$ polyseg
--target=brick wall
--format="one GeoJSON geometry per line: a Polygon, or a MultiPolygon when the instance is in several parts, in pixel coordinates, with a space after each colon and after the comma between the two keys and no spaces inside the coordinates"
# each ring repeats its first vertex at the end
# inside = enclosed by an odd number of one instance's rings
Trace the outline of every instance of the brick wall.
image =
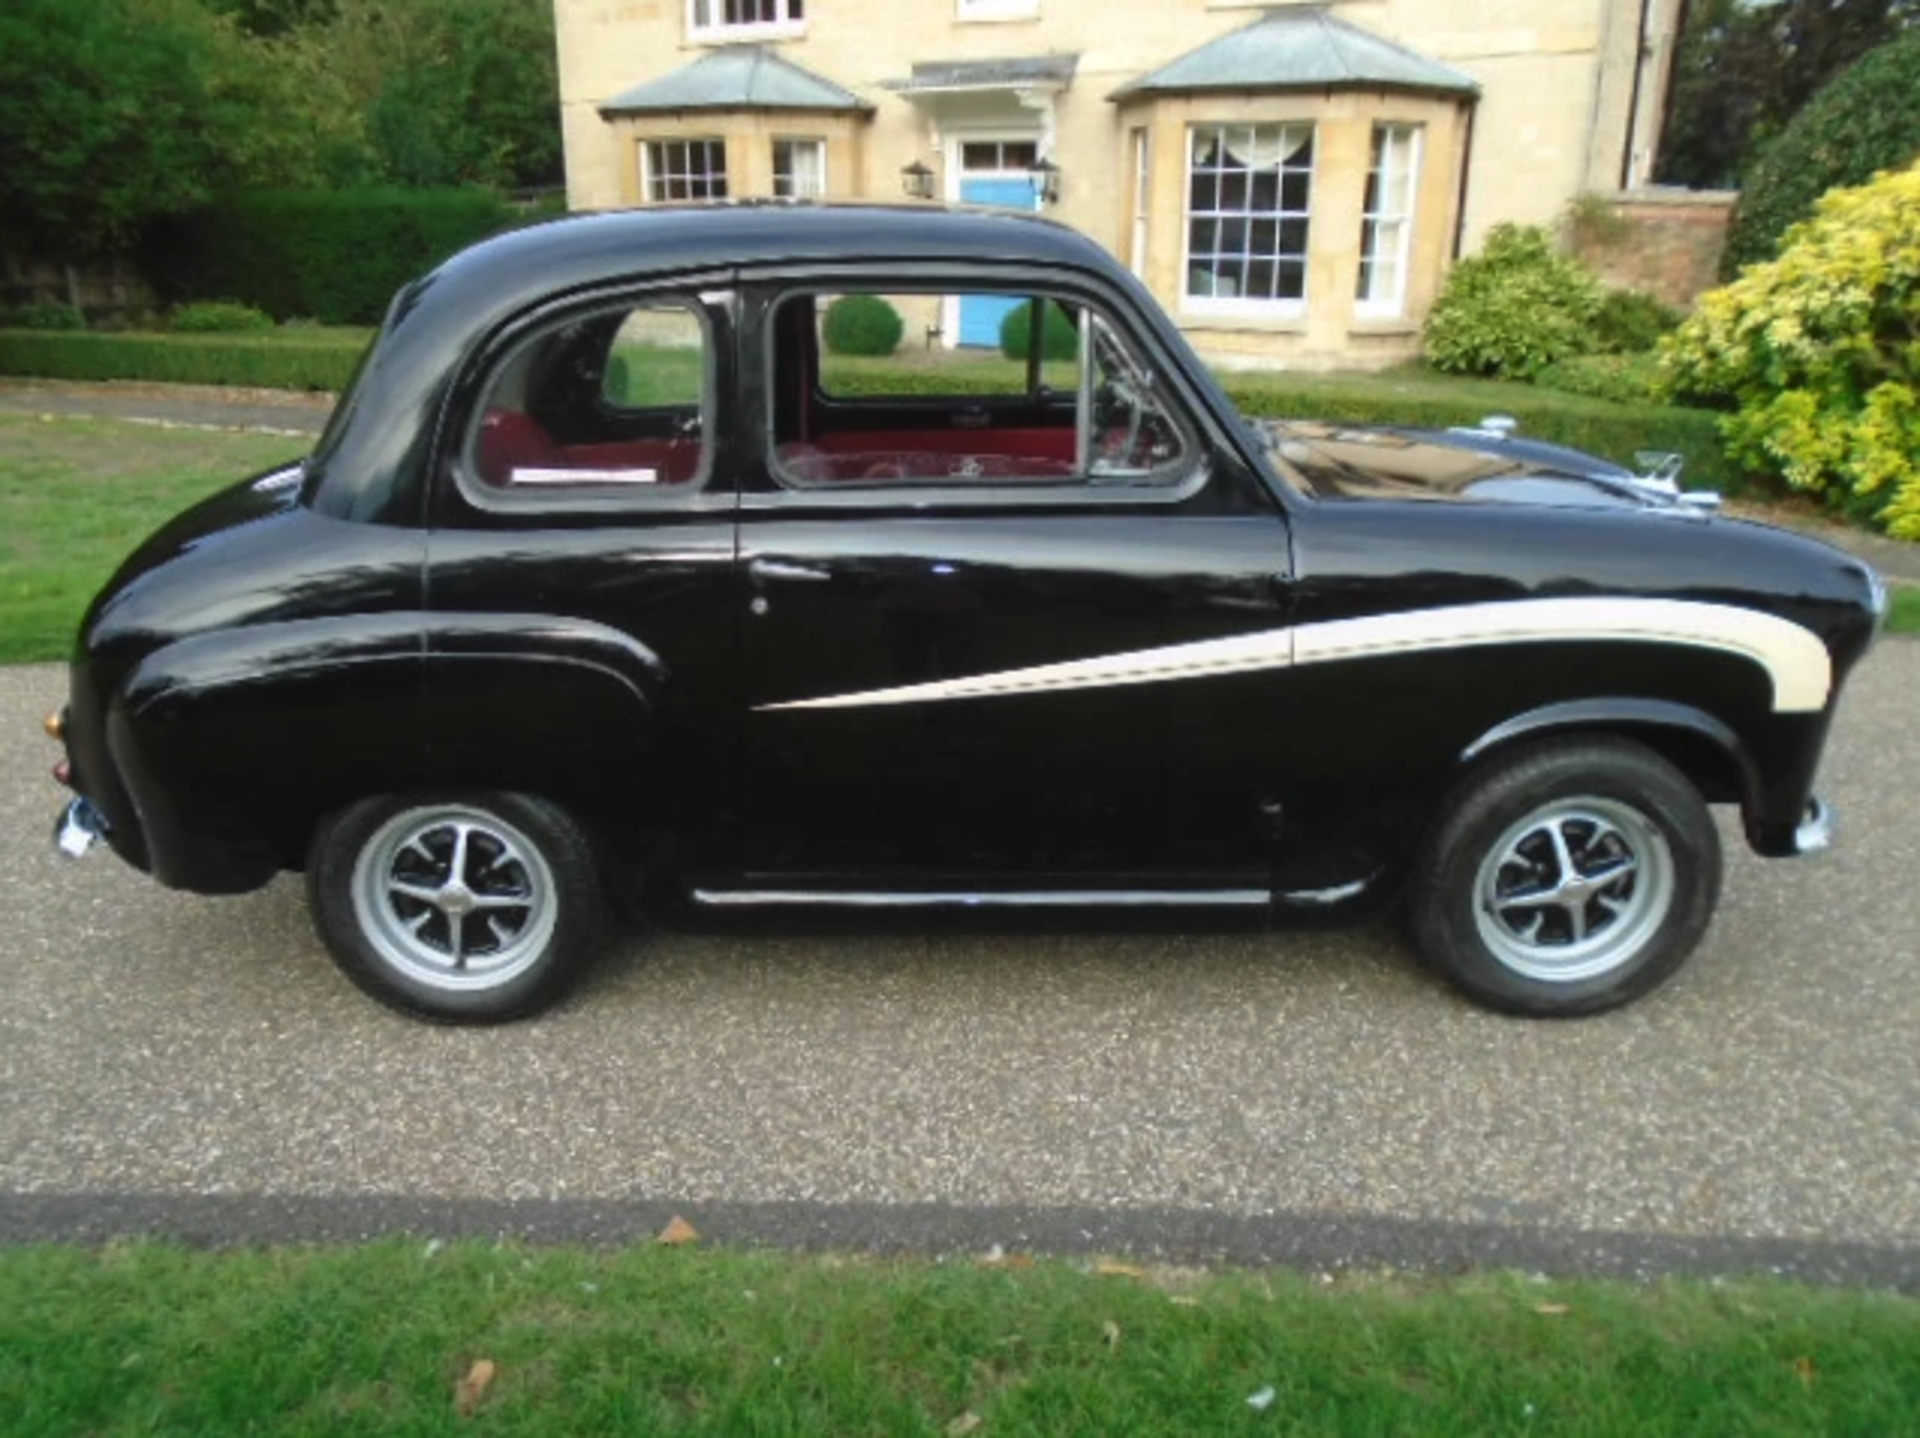
{"type": "Polygon", "coordinates": [[[1568,223],[1570,249],[1610,286],[1648,292],[1670,304],[1687,309],[1699,294],[1719,284],[1718,269],[1735,192],[1652,189],[1583,197],[1568,223]]]}

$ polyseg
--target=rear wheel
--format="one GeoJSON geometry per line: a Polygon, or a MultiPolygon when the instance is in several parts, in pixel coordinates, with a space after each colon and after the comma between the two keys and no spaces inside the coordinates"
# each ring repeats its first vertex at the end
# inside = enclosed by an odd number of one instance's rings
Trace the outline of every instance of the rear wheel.
{"type": "Polygon", "coordinates": [[[1619,740],[1568,740],[1527,748],[1469,778],[1441,809],[1415,870],[1412,911],[1417,940],[1430,963],[1478,1001],[1505,1011],[1540,1016],[1576,1016],[1619,1006],[1653,989],[1678,969],[1703,937],[1718,898],[1721,872],[1720,845],[1710,814],[1691,782],[1663,758],[1640,745],[1619,740]]]}
{"type": "Polygon", "coordinates": [[[358,986],[395,1008],[443,1021],[485,1023],[529,1015],[559,998],[587,956],[600,927],[600,880],[586,836],[563,811],[543,801],[519,795],[375,798],[347,808],[328,821],[316,836],[308,868],[310,899],[317,928],[339,966],[358,986]]]}

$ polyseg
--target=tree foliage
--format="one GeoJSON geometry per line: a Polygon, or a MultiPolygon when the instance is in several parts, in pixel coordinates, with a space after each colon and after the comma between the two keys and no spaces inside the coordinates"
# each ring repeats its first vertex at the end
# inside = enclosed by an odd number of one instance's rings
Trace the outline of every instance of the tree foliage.
{"type": "Polygon", "coordinates": [[[251,188],[325,188],[362,184],[529,186],[557,181],[561,156],[551,0],[5,0],[0,19],[0,239],[46,254],[80,256],[121,250],[152,220],[200,206],[223,192],[251,188]]]}
{"type": "Polygon", "coordinates": [[[1456,263],[1426,323],[1422,341],[1428,360],[1442,371],[1528,379],[1545,366],[1593,348],[1592,328],[1601,304],[1600,289],[1590,273],[1573,260],[1557,252],[1546,229],[1507,223],[1494,227],[1480,252],[1456,263]]]}
{"type": "Polygon", "coordinates": [[[1920,154],[1920,29],[1914,29],[1869,54],[1818,94],[1756,158],[1731,223],[1723,259],[1723,274],[1730,275],[1743,264],[1773,256],[1789,226],[1811,214],[1817,197],[1832,187],[1861,184],[1879,171],[1902,166],[1920,154]]]}
{"type": "Polygon", "coordinates": [[[550,183],[560,177],[560,130],[551,0],[333,0],[329,19],[297,29],[288,44],[301,52],[303,66],[326,74],[353,113],[364,119],[360,172],[340,179],[424,186],[474,184],[507,187],[550,183]]]}
{"type": "Polygon", "coordinates": [[[0,199],[0,232],[11,242],[85,256],[122,246],[150,215],[187,208],[207,197],[250,120],[244,97],[234,84],[238,43],[229,28],[191,0],[10,0],[0,11],[0,199]]]}
{"type": "Polygon", "coordinates": [[[1732,405],[1720,426],[1731,458],[1873,518],[1895,537],[1920,540],[1920,286],[1920,162],[1856,188],[1833,191],[1819,201],[1813,218],[1788,230],[1778,259],[1749,266],[1736,281],[1702,297],[1694,314],[1663,348],[1664,388],[1670,396],[1732,405]]]}
{"type": "Polygon", "coordinates": [[[1780,132],[1814,94],[1863,55],[1895,37],[1920,16],[1920,0],[1689,0],[1674,69],[1670,109],[1657,174],[1662,182],[1704,188],[1735,188],[1761,146],[1780,132]]]}

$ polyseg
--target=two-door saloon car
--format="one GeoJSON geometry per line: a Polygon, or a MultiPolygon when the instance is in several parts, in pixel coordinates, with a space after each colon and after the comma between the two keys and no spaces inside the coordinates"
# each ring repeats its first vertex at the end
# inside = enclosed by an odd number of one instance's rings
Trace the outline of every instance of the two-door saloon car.
{"type": "Polygon", "coordinates": [[[440,1020],[502,1020],[554,1000],[590,952],[611,898],[649,896],[691,908],[1216,906],[1284,917],[1403,895],[1421,952],[1470,995],[1511,1012],[1575,1015],[1621,1003],[1661,983],[1697,945],[1716,903],[1722,857],[1709,803],[1736,804],[1756,852],[1792,856],[1828,842],[1814,776],[1844,678],[1874,638],[1885,595],[1861,563],[1810,539],[1718,516],[1612,471],[1457,435],[1243,421],[1145,290],[1092,241],[1034,216],[912,208],[745,204],[577,217],[487,240],[404,289],[312,456],[193,507],[138,548],[86,614],[58,734],[73,795],[58,830],[70,853],[98,839],[167,886],[216,894],[304,868],[318,929],[349,976],[383,1001],[440,1020]],[[830,312],[849,296],[885,297],[907,336],[888,359],[849,359],[821,341],[830,312]],[[947,345],[946,336],[1025,307],[1024,358],[947,345]]]}

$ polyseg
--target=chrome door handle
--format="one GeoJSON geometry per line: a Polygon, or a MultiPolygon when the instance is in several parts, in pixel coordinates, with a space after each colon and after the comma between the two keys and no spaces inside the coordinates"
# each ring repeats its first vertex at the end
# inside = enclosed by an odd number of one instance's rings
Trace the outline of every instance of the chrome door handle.
{"type": "Polygon", "coordinates": [[[750,577],[756,581],[828,582],[832,576],[828,570],[805,565],[755,557],[747,566],[750,577]]]}

